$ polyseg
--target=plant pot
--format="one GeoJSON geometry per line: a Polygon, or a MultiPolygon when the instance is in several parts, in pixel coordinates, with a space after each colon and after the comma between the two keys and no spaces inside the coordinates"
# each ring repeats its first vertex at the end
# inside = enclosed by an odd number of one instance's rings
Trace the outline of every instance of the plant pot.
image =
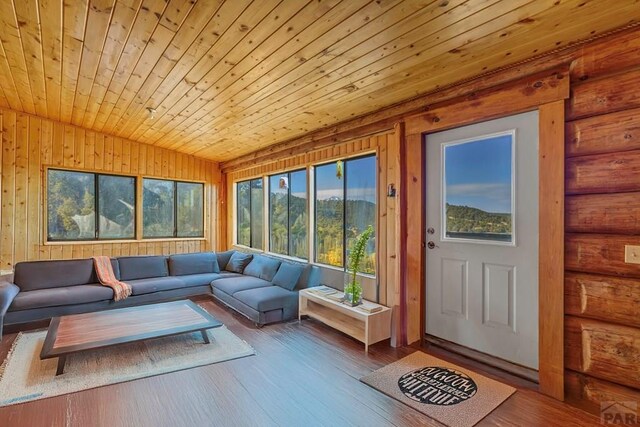
{"type": "Polygon", "coordinates": [[[352,294],[350,293],[346,293],[345,292],[344,297],[345,302],[354,307],[358,305],[362,304],[362,295],[359,296],[358,301],[357,301],[354,303],[352,299],[352,294]]]}

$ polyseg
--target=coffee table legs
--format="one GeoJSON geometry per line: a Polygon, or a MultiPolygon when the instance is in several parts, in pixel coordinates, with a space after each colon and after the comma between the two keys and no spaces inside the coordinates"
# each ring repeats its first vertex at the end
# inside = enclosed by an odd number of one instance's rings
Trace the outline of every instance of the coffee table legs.
{"type": "Polygon", "coordinates": [[[210,340],[208,334],[207,335],[207,330],[201,330],[202,337],[205,344],[210,344],[210,340]]]}
{"type": "Polygon", "coordinates": [[[57,367],[56,376],[60,375],[64,373],[64,369],[66,361],[66,355],[62,355],[58,357],[58,362],[57,367]]]}

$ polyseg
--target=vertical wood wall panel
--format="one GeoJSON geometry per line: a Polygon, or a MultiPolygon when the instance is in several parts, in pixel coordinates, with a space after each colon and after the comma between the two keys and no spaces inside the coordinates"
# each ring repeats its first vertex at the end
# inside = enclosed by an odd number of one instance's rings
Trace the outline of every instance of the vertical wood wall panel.
{"type": "Polygon", "coordinates": [[[178,252],[194,252],[219,248],[217,236],[219,227],[217,188],[221,180],[221,174],[217,163],[159,148],[8,110],[0,110],[0,123],[2,147],[0,151],[1,180],[0,187],[0,271],[11,270],[17,262],[28,260],[84,258],[96,255],[118,256],[125,255],[166,254],[178,252]],[[177,241],[143,240],[132,242],[99,242],[46,244],[46,230],[44,222],[44,172],[46,166],[57,166],[72,169],[90,169],[98,172],[136,174],[166,178],[205,181],[205,239],[181,239],[177,241]]]}

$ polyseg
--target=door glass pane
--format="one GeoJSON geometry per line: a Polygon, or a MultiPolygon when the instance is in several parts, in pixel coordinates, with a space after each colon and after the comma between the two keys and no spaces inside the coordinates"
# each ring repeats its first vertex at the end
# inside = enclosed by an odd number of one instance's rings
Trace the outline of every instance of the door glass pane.
{"type": "Polygon", "coordinates": [[[152,237],[174,237],[174,182],[170,181],[153,179],[144,179],[143,184],[143,237],[147,238],[152,237]]]}
{"type": "Polygon", "coordinates": [[[251,180],[251,248],[263,249],[263,205],[264,201],[263,186],[263,180],[261,179],[251,180]]]}
{"type": "Polygon", "coordinates": [[[49,169],[48,174],[47,205],[48,229],[48,240],[72,240],[95,239],[95,178],[94,174],[49,169]]]}
{"type": "MultiPolygon", "coordinates": [[[[376,156],[371,156],[347,161],[345,173],[346,181],[346,203],[345,207],[346,227],[346,239],[347,251],[349,251],[358,236],[370,225],[375,229],[377,212],[376,211],[376,156]]],[[[375,274],[375,233],[367,244],[365,256],[361,264],[361,271],[368,274],[375,274]]]]}
{"type": "Polygon", "coordinates": [[[444,166],[443,193],[444,206],[443,217],[445,234],[443,239],[454,239],[475,240],[513,243],[513,171],[514,136],[512,132],[489,137],[482,137],[469,141],[443,145],[444,166]]]}
{"type": "Polygon", "coordinates": [[[250,230],[251,230],[250,219],[250,208],[251,204],[250,193],[250,182],[247,181],[237,183],[237,243],[246,246],[250,246],[251,241],[250,230]]]}
{"type": "Polygon", "coordinates": [[[316,209],[315,239],[316,243],[316,262],[340,267],[344,266],[343,262],[344,192],[344,174],[335,162],[321,166],[315,167],[316,209]]]}
{"type": "Polygon", "coordinates": [[[177,187],[177,237],[200,237],[204,236],[203,222],[203,184],[178,182],[177,187]]]}
{"type": "Polygon", "coordinates": [[[289,237],[288,220],[288,193],[289,183],[288,174],[282,174],[269,177],[270,201],[270,211],[269,215],[270,219],[270,251],[275,253],[288,255],[288,241],[289,237]]]}
{"type": "Polygon", "coordinates": [[[98,185],[99,239],[122,239],[135,237],[135,178],[127,177],[104,175],[98,175],[98,185]]]}
{"type": "Polygon", "coordinates": [[[308,255],[307,218],[307,170],[301,170],[289,174],[290,181],[289,214],[289,255],[300,258],[307,259],[308,255]]]}

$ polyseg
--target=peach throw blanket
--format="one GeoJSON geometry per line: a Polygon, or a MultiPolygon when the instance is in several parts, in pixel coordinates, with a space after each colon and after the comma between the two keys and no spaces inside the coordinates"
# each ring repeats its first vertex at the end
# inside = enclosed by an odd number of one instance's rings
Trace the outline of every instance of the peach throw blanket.
{"type": "Polygon", "coordinates": [[[95,256],[93,257],[94,264],[98,279],[100,283],[113,289],[114,293],[114,300],[117,301],[123,300],[132,294],[131,286],[123,282],[117,280],[114,273],[110,258],[106,256],[95,256]]]}

